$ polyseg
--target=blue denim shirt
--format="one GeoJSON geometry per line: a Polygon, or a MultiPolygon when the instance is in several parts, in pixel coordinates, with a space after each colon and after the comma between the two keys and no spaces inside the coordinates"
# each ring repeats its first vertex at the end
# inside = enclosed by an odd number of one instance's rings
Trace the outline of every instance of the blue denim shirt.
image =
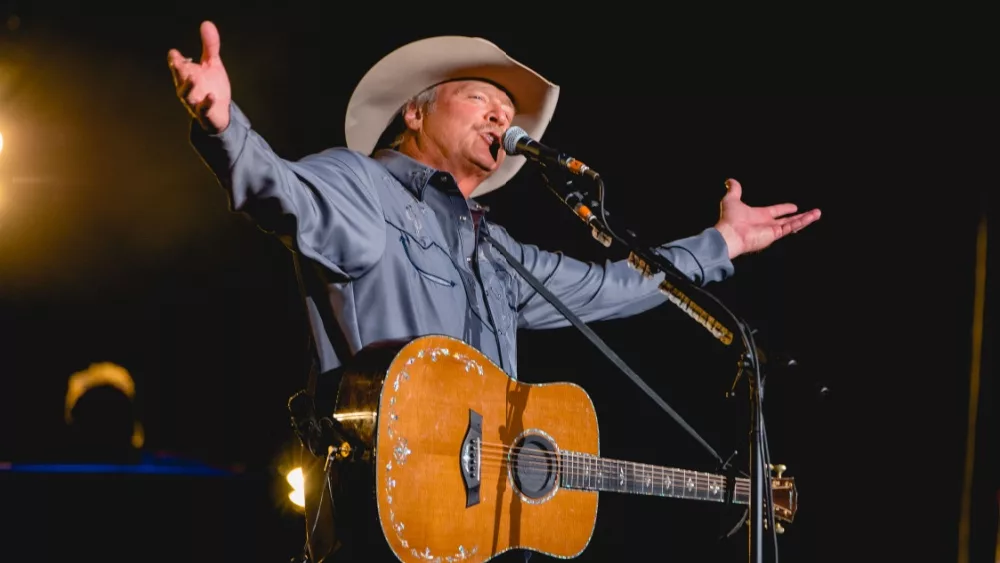
{"type": "MultiPolygon", "coordinates": [[[[510,267],[496,250],[480,238],[488,232],[585,322],[619,318],[643,312],[664,303],[667,298],[657,289],[662,277],[645,278],[625,261],[589,263],[514,240],[505,229],[482,218],[484,209],[461,194],[452,176],[424,165],[400,153],[386,150],[368,156],[343,148],[332,148],[293,162],[279,157],[253,129],[247,117],[232,103],[230,125],[219,135],[207,135],[193,122],[191,142],[227,192],[231,210],[246,214],[261,228],[276,235],[310,264],[307,301],[321,372],[337,368],[361,348],[373,342],[435,334],[455,336],[481,351],[512,377],[517,378],[517,329],[539,329],[569,326],[569,322],[510,267]]],[[[700,285],[728,278],[734,272],[724,240],[716,229],[709,228],[694,236],[676,241],[656,250],[700,285]]]]}

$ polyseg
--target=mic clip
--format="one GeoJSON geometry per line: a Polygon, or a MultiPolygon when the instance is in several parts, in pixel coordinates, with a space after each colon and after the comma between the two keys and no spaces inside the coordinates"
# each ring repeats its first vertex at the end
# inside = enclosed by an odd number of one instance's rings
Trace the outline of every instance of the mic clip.
{"type": "Polygon", "coordinates": [[[293,395],[289,400],[288,407],[291,418],[291,425],[303,446],[311,452],[314,456],[327,459],[327,465],[333,459],[343,460],[355,455],[362,455],[366,449],[364,443],[359,440],[333,416],[325,417],[317,416],[312,398],[306,391],[302,390],[293,395]]]}
{"type": "MultiPolygon", "coordinates": [[[[613,238],[606,231],[597,217],[585,202],[587,193],[577,189],[571,176],[566,176],[562,183],[565,187],[561,190],[555,189],[556,183],[549,176],[548,168],[544,162],[536,161],[541,170],[541,174],[545,183],[554,194],[566,205],[572,210],[574,214],[590,227],[593,238],[606,247],[612,246],[613,238]]],[[[590,205],[596,207],[600,203],[591,200],[590,205]]],[[[556,171],[563,172],[558,167],[556,171]]]]}

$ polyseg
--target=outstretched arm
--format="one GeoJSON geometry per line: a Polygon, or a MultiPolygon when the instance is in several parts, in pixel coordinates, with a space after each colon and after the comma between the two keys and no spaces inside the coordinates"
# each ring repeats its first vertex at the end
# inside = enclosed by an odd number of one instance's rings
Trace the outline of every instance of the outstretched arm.
{"type": "MultiPolygon", "coordinates": [[[[625,260],[600,264],[585,262],[517,242],[504,229],[490,228],[499,231],[495,237],[537,277],[551,292],[585,322],[621,318],[644,312],[665,302],[666,298],[659,289],[664,274],[649,277],[643,276],[625,260]]],[[[727,193],[720,203],[720,218],[716,225],[696,235],[654,249],[693,282],[702,286],[727,279],[734,271],[732,260],[742,254],[761,250],[787,235],[799,231],[820,218],[820,211],[816,209],[793,215],[798,210],[794,204],[786,203],[763,207],[751,207],[742,202],[742,187],[735,179],[726,181],[727,193]]],[[[559,311],[525,281],[519,278],[519,326],[523,328],[552,328],[568,326],[568,322],[559,311]]]]}
{"type": "MultiPolygon", "coordinates": [[[[666,302],[666,296],[658,289],[664,275],[646,277],[632,267],[626,260],[606,262],[602,264],[581,261],[557,252],[543,251],[536,246],[517,242],[503,229],[491,224],[490,233],[562,302],[585,322],[622,318],[644,312],[666,302]]],[[[672,242],[655,249],[690,279],[700,285],[721,281],[731,276],[734,270],[725,242],[718,230],[710,228],[696,235],[672,242]]],[[[566,327],[569,323],[566,318],[526,281],[517,276],[519,283],[519,328],[540,329],[566,327]]]]}
{"type": "Polygon", "coordinates": [[[277,234],[296,249],[340,276],[351,279],[365,273],[381,256],[385,241],[384,222],[380,203],[373,189],[374,181],[367,175],[356,154],[343,149],[333,149],[292,162],[279,157],[252,128],[249,120],[232,101],[230,83],[221,59],[218,31],[210,21],[201,25],[203,48],[201,61],[186,59],[176,50],[169,51],[168,60],[179,98],[192,116],[191,142],[229,196],[231,209],[245,213],[263,229],[277,234]]]}

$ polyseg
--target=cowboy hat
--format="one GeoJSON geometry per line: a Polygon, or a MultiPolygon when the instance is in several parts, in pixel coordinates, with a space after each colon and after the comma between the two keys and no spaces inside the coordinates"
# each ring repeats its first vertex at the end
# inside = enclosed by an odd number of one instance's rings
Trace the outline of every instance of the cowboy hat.
{"type": "MultiPolygon", "coordinates": [[[[404,103],[426,89],[446,81],[464,78],[487,80],[504,89],[512,98],[518,109],[511,125],[521,126],[533,139],[539,140],[550,122],[558,99],[559,87],[510,57],[496,45],[482,38],[457,36],[441,36],[419,40],[400,47],[377,62],[362,78],[352,95],[346,112],[345,133],[348,148],[370,155],[387,128],[400,113],[404,103]]],[[[472,197],[481,196],[499,188],[511,179],[525,162],[525,157],[507,155],[502,165],[472,193],[472,197]]]]}

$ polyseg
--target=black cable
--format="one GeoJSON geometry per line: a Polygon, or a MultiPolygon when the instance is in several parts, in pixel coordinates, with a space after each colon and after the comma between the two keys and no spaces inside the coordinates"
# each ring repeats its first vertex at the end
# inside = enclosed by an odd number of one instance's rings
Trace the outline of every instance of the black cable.
{"type": "MultiPolygon", "coordinates": [[[[767,441],[763,415],[759,411],[763,409],[763,385],[764,377],[761,372],[756,346],[752,334],[738,317],[716,297],[698,285],[687,283],[694,290],[711,301],[734,322],[745,351],[745,359],[750,363],[748,367],[759,380],[761,388],[756,390],[755,406],[753,415],[760,423],[757,447],[759,450],[762,466],[756,470],[766,473],[762,477],[766,495],[767,519],[774,546],[774,559],[778,561],[778,542],[774,514],[772,482],[766,470],[771,467],[769,448],[767,441]]],[[[623,241],[613,230],[607,220],[607,214],[605,206],[606,192],[603,180],[598,175],[595,179],[598,191],[598,216],[603,228],[615,239],[623,241]]],[[[690,253],[701,270],[701,281],[705,279],[704,268],[691,251],[685,248],[690,253]]],[[[748,386],[754,391],[752,381],[748,380],[748,386]]],[[[680,274],[684,282],[690,282],[687,278],[680,274]]],[[[749,508],[743,517],[749,515],[749,508]]],[[[664,276],[670,273],[665,271],[664,276]]],[[[751,465],[753,460],[751,455],[751,465]]]]}
{"type": "MultiPolygon", "coordinates": [[[[307,527],[306,540],[303,547],[303,553],[306,554],[306,561],[313,562],[314,558],[311,551],[312,536],[316,531],[322,510],[323,500],[324,496],[328,494],[331,502],[331,509],[334,502],[332,487],[330,480],[330,469],[332,465],[331,461],[334,454],[332,447],[327,456],[324,465],[324,472],[323,485],[319,494],[315,517],[311,529],[307,527]]],[[[306,480],[304,474],[302,479],[306,480]]]]}

